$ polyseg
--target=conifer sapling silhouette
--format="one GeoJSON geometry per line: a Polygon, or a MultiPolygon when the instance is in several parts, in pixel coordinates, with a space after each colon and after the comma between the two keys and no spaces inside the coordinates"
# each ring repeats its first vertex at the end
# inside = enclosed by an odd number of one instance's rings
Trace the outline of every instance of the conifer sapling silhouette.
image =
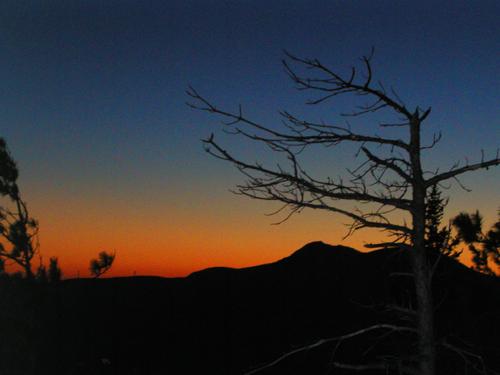
{"type": "Polygon", "coordinates": [[[99,253],[99,254],[97,259],[93,259],[90,261],[90,265],[89,269],[91,274],[95,279],[101,276],[105,273],[111,268],[113,263],[115,259],[115,253],[111,254],[106,252],[107,251],[103,251],[99,253]]]}
{"type": "Polygon", "coordinates": [[[456,237],[452,236],[451,225],[446,226],[442,225],[442,222],[445,208],[448,203],[448,198],[443,198],[441,192],[437,185],[433,185],[429,192],[426,201],[426,224],[425,245],[429,252],[437,254],[439,253],[454,258],[458,258],[463,251],[457,249],[456,247],[460,241],[456,237]]]}
{"type": "Polygon", "coordinates": [[[458,258],[464,251],[458,247],[463,243],[467,245],[467,249],[472,255],[473,269],[479,272],[491,275],[498,274],[491,267],[500,267],[500,210],[498,220],[486,234],[483,233],[483,219],[481,214],[477,211],[472,214],[462,212],[450,220],[450,224],[447,226],[442,225],[444,210],[448,203],[448,199],[443,198],[441,192],[437,186],[433,186],[430,191],[427,198],[426,215],[426,247],[430,252],[439,253],[454,258],[458,258]]]}
{"type": "Polygon", "coordinates": [[[47,269],[45,265],[43,263],[42,257],[40,257],[40,263],[36,271],[36,273],[35,277],[37,281],[43,284],[47,283],[48,282],[48,278],[47,269]]]}
{"type": "Polygon", "coordinates": [[[483,219],[478,210],[471,214],[463,212],[453,218],[452,223],[457,232],[457,242],[462,242],[467,245],[468,249],[472,254],[473,269],[479,272],[491,275],[497,274],[500,269],[500,213],[497,221],[485,235],[483,232],[483,219]],[[496,272],[491,268],[496,266],[496,272]]]}
{"type": "Polygon", "coordinates": [[[57,262],[57,258],[50,258],[49,269],[43,264],[41,255],[39,267],[33,273],[32,264],[32,260],[39,252],[39,245],[38,238],[39,226],[38,221],[31,217],[26,203],[21,197],[20,191],[17,182],[19,174],[17,166],[8,149],[5,140],[0,137],[0,197],[6,197],[9,201],[6,206],[0,206],[0,235],[5,241],[0,243],[0,272],[4,272],[6,261],[13,263],[23,270],[24,277],[31,280],[35,279],[41,282],[49,281],[54,282],[60,280],[61,276],[61,271],[58,266],[57,262]]]}
{"type": "Polygon", "coordinates": [[[19,175],[17,166],[14,160],[11,156],[4,139],[0,137],[0,195],[8,198],[12,207],[6,206],[0,206],[0,236],[10,245],[6,248],[6,243],[0,243],[0,258],[11,261],[23,269],[24,275],[27,279],[33,279],[35,276],[32,269],[32,259],[38,252],[39,247],[38,242],[38,222],[30,216],[26,203],[22,198],[17,183],[18,175],[19,175]]]}
{"type": "Polygon", "coordinates": [[[58,258],[56,257],[51,257],[49,261],[48,276],[48,281],[51,283],[56,283],[60,281],[62,277],[62,271],[58,263],[58,258]]]}

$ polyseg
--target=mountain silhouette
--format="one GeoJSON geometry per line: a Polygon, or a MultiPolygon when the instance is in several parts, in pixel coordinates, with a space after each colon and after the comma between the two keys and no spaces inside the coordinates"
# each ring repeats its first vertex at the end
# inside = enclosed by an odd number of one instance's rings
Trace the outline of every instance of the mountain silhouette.
{"type": "MultiPolygon", "coordinates": [[[[103,279],[72,279],[53,286],[39,286],[36,292],[25,292],[25,299],[36,303],[34,328],[25,332],[36,372],[40,374],[240,374],[266,363],[295,348],[312,343],[322,338],[340,335],[374,324],[401,322],[401,316],[386,307],[392,304],[412,301],[412,278],[402,275],[410,269],[407,253],[391,249],[363,253],[348,247],[312,242],[285,258],[273,263],[238,269],[217,267],[195,272],[184,278],[126,277],[103,279]]],[[[491,367],[499,371],[500,303],[500,279],[476,273],[449,257],[439,261],[434,284],[437,310],[438,337],[462,338],[472,345],[491,367]]],[[[336,358],[352,362],[369,359],[385,352],[404,354],[405,347],[411,348],[411,339],[399,335],[382,342],[376,334],[338,345],[334,343],[295,355],[262,373],[267,374],[328,374],[334,350],[336,358]],[[377,339],[378,344],[368,351],[377,339]]],[[[441,358],[447,358],[444,373],[458,373],[464,368],[460,358],[443,352],[441,358]]],[[[9,362],[16,364],[15,355],[9,362]]]]}

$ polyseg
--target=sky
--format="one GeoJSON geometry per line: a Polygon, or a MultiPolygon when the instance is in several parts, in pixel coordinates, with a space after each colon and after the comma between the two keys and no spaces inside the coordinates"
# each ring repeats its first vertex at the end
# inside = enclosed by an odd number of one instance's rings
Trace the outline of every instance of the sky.
{"type": "MultiPolygon", "coordinates": [[[[499,145],[499,1],[290,1],[14,1],[0,2],[0,136],[5,138],[20,170],[20,187],[32,215],[39,220],[41,251],[45,258],[57,255],[66,277],[88,276],[88,261],[102,250],[117,252],[116,262],[109,275],[154,274],[164,276],[182,276],[199,269],[214,266],[241,267],[278,260],[311,241],[320,240],[332,244],[342,244],[359,248],[381,235],[367,230],[345,240],[347,219],[332,214],[305,211],[281,225],[271,225],[279,219],[265,215],[278,207],[274,203],[253,201],[229,192],[242,178],[233,167],[204,153],[201,140],[213,133],[223,145],[245,159],[274,163],[273,157],[252,144],[223,133],[219,119],[187,107],[186,88],[191,85],[222,108],[235,109],[242,103],[248,116],[270,126],[280,123],[278,111],[286,109],[311,120],[340,122],[339,113],[360,104],[359,99],[347,98],[306,107],[307,94],[295,90],[280,64],[286,50],[299,56],[316,58],[343,73],[374,47],[373,67],[375,78],[396,89],[409,108],[433,106],[424,133],[424,140],[431,140],[433,132],[442,131],[444,140],[424,160],[428,168],[448,169],[458,160],[479,160],[482,148],[487,156],[493,156],[499,145]]],[[[446,215],[479,209],[491,225],[499,205],[500,172],[496,168],[467,175],[461,181],[473,190],[467,193],[454,185],[444,194],[451,196],[446,215]]],[[[355,163],[353,150],[338,148],[307,155],[305,163],[320,176],[336,175],[355,163]]],[[[376,124],[359,119],[362,128],[376,133],[376,124]]]]}

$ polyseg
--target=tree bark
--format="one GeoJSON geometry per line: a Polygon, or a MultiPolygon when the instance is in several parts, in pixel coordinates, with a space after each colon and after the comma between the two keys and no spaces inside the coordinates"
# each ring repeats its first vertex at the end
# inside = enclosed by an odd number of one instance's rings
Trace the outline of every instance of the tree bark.
{"type": "Polygon", "coordinates": [[[428,261],[424,243],[425,239],[425,208],[426,186],[422,171],[421,162],[420,131],[421,122],[417,111],[414,116],[410,129],[410,156],[413,173],[413,179],[412,216],[413,222],[412,245],[412,265],[415,285],[417,308],[418,352],[420,371],[420,375],[435,375],[435,365],[436,359],[434,333],[434,314],[432,292],[432,272],[428,261]]]}
{"type": "MultiPolygon", "coordinates": [[[[421,375],[435,375],[435,354],[434,331],[434,317],[432,291],[432,277],[425,252],[421,235],[419,225],[415,223],[414,246],[412,250],[413,268],[413,272],[415,280],[416,297],[418,313],[417,318],[418,342],[418,348],[420,360],[420,371],[421,375]]],[[[421,218],[416,218],[418,222],[421,218]]]]}

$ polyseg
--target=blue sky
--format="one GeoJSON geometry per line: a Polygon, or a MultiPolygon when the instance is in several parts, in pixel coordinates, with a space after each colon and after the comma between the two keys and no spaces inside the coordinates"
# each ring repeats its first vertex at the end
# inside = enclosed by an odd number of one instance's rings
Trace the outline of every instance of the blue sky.
{"type": "MultiPolygon", "coordinates": [[[[139,1],[4,1],[0,6],[0,136],[5,137],[20,166],[24,193],[47,231],[47,247],[59,248],[53,236],[63,219],[57,215],[73,204],[93,212],[89,226],[101,217],[113,223],[113,215],[136,217],[131,225],[142,228],[148,236],[164,221],[184,220],[208,226],[211,210],[233,205],[266,228],[272,220],[263,216],[267,206],[241,202],[227,190],[241,179],[231,168],[206,156],[199,141],[220,128],[214,118],[186,107],[186,87],[191,85],[223,107],[234,108],[241,102],[249,115],[269,125],[279,121],[277,111],[285,108],[311,119],[338,120],[338,114],[356,104],[351,98],[315,107],[302,105],[307,96],[294,90],[280,64],[285,49],[299,56],[314,57],[343,72],[375,46],[374,66],[376,77],[395,88],[409,106],[433,106],[425,137],[441,129],[445,140],[426,160],[431,165],[451,166],[459,157],[479,158],[481,148],[492,155],[499,145],[499,30],[500,2],[491,1],[139,1]],[[178,219],[179,212],[191,212],[185,219],[178,219]],[[159,217],[153,226],[146,217],[159,217]]],[[[477,174],[464,180],[476,193],[457,192],[457,199],[450,204],[450,210],[478,207],[491,219],[496,215],[491,202],[498,206],[499,171],[477,174]]],[[[268,156],[254,155],[258,148],[218,134],[224,142],[248,157],[270,160],[268,156]]],[[[353,156],[344,150],[335,157],[341,167],[353,156]]],[[[231,218],[218,224],[233,231],[231,218]]],[[[113,242],[102,240],[94,246],[113,247],[113,242]]],[[[214,261],[221,259],[214,250],[224,242],[225,236],[213,248],[214,261]]],[[[315,167],[330,173],[331,165],[320,165],[315,167]]],[[[280,229],[277,238],[287,231],[280,229]]]]}

